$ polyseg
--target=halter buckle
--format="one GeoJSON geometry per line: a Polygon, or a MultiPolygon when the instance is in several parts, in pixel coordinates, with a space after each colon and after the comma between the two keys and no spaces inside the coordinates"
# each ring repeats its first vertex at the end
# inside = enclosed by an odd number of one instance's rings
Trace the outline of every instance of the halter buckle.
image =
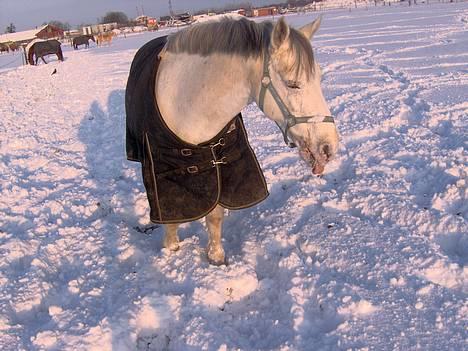
{"type": "Polygon", "coordinates": [[[288,126],[291,127],[297,124],[296,117],[291,115],[287,117],[286,121],[288,126]]]}
{"type": "Polygon", "coordinates": [[[266,87],[271,83],[271,78],[267,76],[264,76],[262,79],[262,84],[265,88],[266,87]]]}

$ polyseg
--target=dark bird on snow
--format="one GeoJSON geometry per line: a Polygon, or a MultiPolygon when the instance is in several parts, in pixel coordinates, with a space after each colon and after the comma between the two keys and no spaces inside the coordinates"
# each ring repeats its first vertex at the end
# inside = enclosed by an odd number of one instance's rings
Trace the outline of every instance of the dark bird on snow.
{"type": "Polygon", "coordinates": [[[51,75],[58,73],[57,72],[57,70],[55,68],[51,75]]]}

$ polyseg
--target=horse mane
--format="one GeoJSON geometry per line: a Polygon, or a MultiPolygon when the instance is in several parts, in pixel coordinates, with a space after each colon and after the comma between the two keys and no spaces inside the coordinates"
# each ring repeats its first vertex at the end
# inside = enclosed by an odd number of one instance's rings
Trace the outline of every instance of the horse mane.
{"type": "MultiPolygon", "coordinates": [[[[235,18],[224,16],[220,20],[203,22],[192,26],[182,31],[169,35],[166,50],[173,53],[182,53],[195,54],[203,56],[207,56],[218,53],[223,54],[238,55],[245,58],[257,58],[262,57],[268,50],[274,25],[271,21],[267,21],[259,23],[243,18],[235,18]]],[[[295,70],[297,75],[303,69],[308,77],[314,73],[314,57],[312,47],[310,42],[302,33],[295,29],[290,27],[289,43],[291,53],[294,58],[294,63],[290,70],[291,71],[295,70]]]]}

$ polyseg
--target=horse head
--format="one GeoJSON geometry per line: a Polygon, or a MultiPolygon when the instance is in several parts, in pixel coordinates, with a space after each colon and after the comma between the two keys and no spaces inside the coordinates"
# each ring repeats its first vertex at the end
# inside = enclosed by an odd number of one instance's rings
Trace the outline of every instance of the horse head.
{"type": "Polygon", "coordinates": [[[282,17],[274,26],[271,33],[270,43],[263,56],[263,71],[258,104],[265,114],[275,121],[283,132],[285,142],[291,146],[297,146],[302,159],[310,165],[314,174],[322,174],[326,164],[336,153],[338,148],[338,134],[331,114],[323,95],[321,87],[321,70],[313,54],[311,39],[320,26],[320,18],[298,30],[289,27],[282,17]]]}

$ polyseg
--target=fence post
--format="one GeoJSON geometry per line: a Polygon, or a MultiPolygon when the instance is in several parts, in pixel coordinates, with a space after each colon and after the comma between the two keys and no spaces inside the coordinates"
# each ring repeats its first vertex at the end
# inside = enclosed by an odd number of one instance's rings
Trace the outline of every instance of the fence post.
{"type": "Polygon", "coordinates": [[[23,65],[27,65],[28,64],[28,60],[26,52],[26,46],[21,45],[23,46],[21,46],[23,52],[22,59],[23,65]]]}

